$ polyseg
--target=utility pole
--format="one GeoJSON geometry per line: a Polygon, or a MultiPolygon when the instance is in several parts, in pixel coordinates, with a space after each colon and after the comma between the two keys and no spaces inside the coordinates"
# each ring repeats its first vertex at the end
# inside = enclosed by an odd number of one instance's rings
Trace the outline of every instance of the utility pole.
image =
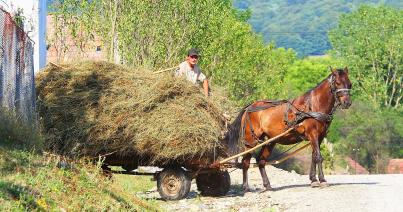
{"type": "Polygon", "coordinates": [[[35,42],[38,42],[38,55],[35,57],[38,57],[38,66],[36,66],[35,72],[44,67],[45,67],[46,63],[47,52],[46,45],[46,31],[47,7],[46,0],[39,0],[38,3],[38,41],[35,42]]]}

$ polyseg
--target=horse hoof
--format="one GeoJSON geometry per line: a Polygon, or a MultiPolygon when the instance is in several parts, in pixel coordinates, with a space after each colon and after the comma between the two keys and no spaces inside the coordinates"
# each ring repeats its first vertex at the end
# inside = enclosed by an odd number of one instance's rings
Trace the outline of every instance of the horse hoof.
{"type": "Polygon", "coordinates": [[[321,186],[319,185],[321,184],[317,181],[313,181],[315,182],[311,182],[311,187],[314,188],[321,186]]]}
{"type": "Polygon", "coordinates": [[[270,186],[266,186],[264,190],[259,193],[263,193],[269,191],[273,191],[273,188],[270,186]]]}
{"type": "Polygon", "coordinates": [[[325,180],[324,182],[320,182],[320,187],[322,188],[330,186],[329,185],[325,180]]]}
{"type": "Polygon", "coordinates": [[[269,191],[273,191],[271,189],[267,189],[267,188],[259,192],[261,195],[261,193],[265,193],[269,191]]]}

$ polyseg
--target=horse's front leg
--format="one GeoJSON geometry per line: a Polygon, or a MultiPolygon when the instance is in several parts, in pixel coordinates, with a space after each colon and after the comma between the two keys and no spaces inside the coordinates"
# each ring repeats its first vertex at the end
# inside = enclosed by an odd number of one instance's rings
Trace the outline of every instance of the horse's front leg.
{"type": "Polygon", "coordinates": [[[270,186],[270,182],[267,176],[265,168],[267,158],[268,158],[271,153],[273,148],[274,148],[274,143],[272,143],[267,146],[263,147],[260,154],[258,158],[259,158],[258,164],[260,173],[263,181],[263,186],[265,187],[266,191],[272,190],[272,187],[270,186]]]}
{"type": "Polygon", "coordinates": [[[319,157],[320,159],[318,163],[318,175],[320,183],[321,188],[322,187],[324,187],[328,186],[327,181],[325,180],[322,166],[323,162],[323,157],[321,156],[320,149],[320,142],[319,144],[319,157]]]}
{"type": "Polygon", "coordinates": [[[316,168],[315,155],[314,151],[312,151],[311,164],[309,176],[309,178],[311,182],[311,187],[316,187],[320,186],[320,185],[316,177],[316,168]]]}
{"type": "Polygon", "coordinates": [[[324,177],[322,166],[323,158],[319,164],[318,162],[318,175],[320,183],[321,188],[322,187],[326,187],[328,186],[327,182],[324,177]]]}
{"type": "Polygon", "coordinates": [[[316,187],[320,186],[320,184],[317,179],[316,176],[316,167],[318,164],[319,173],[322,174],[321,179],[324,180],[322,168],[321,164],[322,164],[323,159],[320,152],[319,142],[317,137],[315,134],[311,134],[307,136],[311,143],[312,151],[312,159],[310,172],[309,176],[311,181],[311,187],[316,187]]]}
{"type": "Polygon", "coordinates": [[[252,156],[251,154],[246,154],[242,159],[243,178],[243,188],[244,192],[248,192],[250,189],[249,190],[248,179],[248,173],[247,173],[250,166],[250,160],[252,156]]]}

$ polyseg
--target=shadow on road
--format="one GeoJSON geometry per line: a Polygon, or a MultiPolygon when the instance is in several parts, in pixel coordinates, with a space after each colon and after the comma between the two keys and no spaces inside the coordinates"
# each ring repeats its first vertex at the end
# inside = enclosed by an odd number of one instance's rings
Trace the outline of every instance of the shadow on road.
{"type": "MultiPolygon", "coordinates": [[[[357,182],[353,183],[329,183],[329,187],[339,186],[350,185],[373,185],[378,184],[380,183],[374,182],[366,182],[358,183],[360,182],[357,182]]],[[[310,189],[310,184],[296,184],[294,185],[290,185],[277,187],[273,188],[273,191],[278,191],[286,189],[296,188],[301,187],[309,187],[310,189]]],[[[317,187],[320,189],[323,189],[328,187],[317,187]]],[[[316,188],[311,188],[314,189],[316,188]]]]}
{"type": "MultiPolygon", "coordinates": [[[[311,188],[309,184],[298,184],[283,186],[278,187],[274,187],[271,191],[267,191],[263,188],[258,188],[252,189],[247,193],[257,193],[274,192],[289,189],[305,187],[309,189],[324,189],[331,187],[343,186],[350,185],[373,185],[380,184],[377,182],[356,182],[352,183],[329,183],[329,187],[325,187],[311,188]]],[[[235,197],[242,197],[246,194],[245,193],[242,189],[242,184],[235,184],[231,185],[230,191],[224,196],[213,197],[218,199],[220,198],[235,197]]],[[[186,199],[193,199],[198,198],[200,194],[198,192],[194,191],[190,191],[186,199]]],[[[144,199],[149,200],[153,199],[160,200],[164,201],[164,200],[160,198],[150,197],[143,197],[144,199]]]]}

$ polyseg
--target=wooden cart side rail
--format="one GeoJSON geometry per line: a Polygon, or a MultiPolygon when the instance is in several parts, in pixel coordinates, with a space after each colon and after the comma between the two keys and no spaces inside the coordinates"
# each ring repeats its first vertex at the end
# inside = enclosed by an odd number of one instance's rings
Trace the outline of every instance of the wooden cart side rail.
{"type": "Polygon", "coordinates": [[[272,142],[285,135],[291,131],[295,129],[296,128],[290,128],[284,132],[259,144],[252,148],[240,153],[222,160],[217,163],[213,164],[213,167],[215,164],[215,166],[223,164],[233,159],[237,158],[246,154],[252,152],[257,149],[263,146],[268,144],[268,143],[272,142]]]}

